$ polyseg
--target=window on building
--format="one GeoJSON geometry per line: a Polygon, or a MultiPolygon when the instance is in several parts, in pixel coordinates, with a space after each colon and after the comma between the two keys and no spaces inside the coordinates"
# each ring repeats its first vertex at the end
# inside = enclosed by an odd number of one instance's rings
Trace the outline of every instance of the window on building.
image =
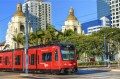
{"type": "Polygon", "coordinates": [[[77,33],[77,28],[74,28],[74,33],[78,34],[77,33]]]}
{"type": "Polygon", "coordinates": [[[114,5],[111,6],[114,7],[114,5]]]}
{"type": "Polygon", "coordinates": [[[115,19],[115,17],[112,18],[115,19]]]}
{"type": "Polygon", "coordinates": [[[117,27],[119,27],[119,24],[117,24],[117,27]]]}
{"type": "Polygon", "coordinates": [[[115,21],[118,22],[119,22],[119,20],[115,21]]]}
{"type": "Polygon", "coordinates": [[[119,18],[119,16],[116,16],[116,18],[119,18]]]}
{"type": "Polygon", "coordinates": [[[20,25],[20,31],[24,33],[24,25],[20,25]]]}
{"type": "Polygon", "coordinates": [[[118,0],[116,0],[116,3],[118,3],[118,0]]]}
{"type": "Polygon", "coordinates": [[[112,14],[115,15],[115,13],[112,14]]]}
{"type": "Polygon", "coordinates": [[[17,34],[17,27],[15,31],[17,34]]]}
{"type": "Polygon", "coordinates": [[[116,11],[118,11],[118,8],[116,8],[116,11]]]}
{"type": "Polygon", "coordinates": [[[112,4],[114,4],[114,1],[112,1],[112,4]]]}
{"type": "Polygon", "coordinates": [[[42,60],[43,62],[52,61],[52,53],[51,52],[49,53],[43,53],[42,56],[42,60]]]}
{"type": "Polygon", "coordinates": [[[112,9],[112,11],[115,11],[115,9],[112,9]]]}
{"type": "Polygon", "coordinates": [[[15,65],[20,65],[21,56],[19,55],[18,54],[15,58],[15,65]]]}
{"type": "Polygon", "coordinates": [[[115,21],[112,22],[115,23],[115,21]]]}
{"type": "Polygon", "coordinates": [[[116,4],[116,7],[118,7],[118,4],[116,4]]]}

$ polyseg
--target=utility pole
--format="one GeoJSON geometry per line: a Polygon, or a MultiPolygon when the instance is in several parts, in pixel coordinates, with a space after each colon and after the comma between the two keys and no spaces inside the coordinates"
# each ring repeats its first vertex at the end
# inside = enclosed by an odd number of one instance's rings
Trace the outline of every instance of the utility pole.
{"type": "Polygon", "coordinates": [[[28,74],[28,4],[26,4],[26,11],[25,12],[26,20],[25,33],[25,54],[26,58],[25,56],[26,60],[25,58],[26,64],[25,62],[26,68],[25,69],[25,73],[28,74]]]}

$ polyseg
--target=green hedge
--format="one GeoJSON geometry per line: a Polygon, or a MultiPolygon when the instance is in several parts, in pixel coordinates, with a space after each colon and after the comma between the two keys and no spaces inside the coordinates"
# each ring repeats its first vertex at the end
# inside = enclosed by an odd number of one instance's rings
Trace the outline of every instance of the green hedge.
{"type": "MultiPolygon", "coordinates": [[[[98,62],[86,62],[78,63],[79,68],[80,67],[93,66],[104,66],[105,62],[104,61],[100,61],[98,62]]],[[[110,62],[111,65],[116,65],[118,63],[115,61],[110,62]]]]}
{"type": "Polygon", "coordinates": [[[78,63],[78,66],[89,66],[100,65],[104,65],[104,62],[84,62],[82,63],[78,63]]]}

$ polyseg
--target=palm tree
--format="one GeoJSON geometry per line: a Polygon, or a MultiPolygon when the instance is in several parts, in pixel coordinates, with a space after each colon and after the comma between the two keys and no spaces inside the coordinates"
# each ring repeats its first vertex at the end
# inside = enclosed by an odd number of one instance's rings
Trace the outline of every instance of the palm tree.
{"type": "Polygon", "coordinates": [[[22,33],[18,33],[17,36],[13,36],[13,40],[17,43],[17,48],[21,47],[20,46],[20,43],[23,47],[24,46],[25,38],[23,34],[22,33]]]}
{"type": "Polygon", "coordinates": [[[45,32],[44,33],[44,43],[54,43],[54,42],[56,38],[56,34],[57,30],[54,28],[52,27],[54,26],[48,26],[45,32]]]}
{"type": "Polygon", "coordinates": [[[40,29],[38,30],[37,30],[35,34],[36,34],[36,43],[37,45],[42,44],[43,44],[44,34],[44,32],[40,29]]]}

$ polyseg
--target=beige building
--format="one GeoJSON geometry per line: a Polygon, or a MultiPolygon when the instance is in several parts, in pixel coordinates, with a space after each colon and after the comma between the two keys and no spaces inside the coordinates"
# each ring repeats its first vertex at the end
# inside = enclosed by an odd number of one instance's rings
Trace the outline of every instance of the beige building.
{"type": "Polygon", "coordinates": [[[66,20],[64,25],[62,27],[62,32],[66,31],[65,30],[71,29],[75,32],[73,33],[82,34],[82,27],[80,23],[79,23],[77,19],[74,15],[74,9],[72,8],[70,8],[69,13],[69,15],[66,20]]]}
{"type": "Polygon", "coordinates": [[[18,48],[19,46],[19,48],[23,46],[22,45],[18,45],[17,42],[16,43],[13,39],[13,37],[16,37],[18,33],[22,33],[24,36],[25,30],[24,32],[25,28],[26,18],[24,13],[22,11],[22,4],[20,3],[17,4],[17,9],[12,18],[11,17],[11,21],[8,23],[8,27],[6,35],[6,40],[3,50],[10,49],[18,48]]]}

